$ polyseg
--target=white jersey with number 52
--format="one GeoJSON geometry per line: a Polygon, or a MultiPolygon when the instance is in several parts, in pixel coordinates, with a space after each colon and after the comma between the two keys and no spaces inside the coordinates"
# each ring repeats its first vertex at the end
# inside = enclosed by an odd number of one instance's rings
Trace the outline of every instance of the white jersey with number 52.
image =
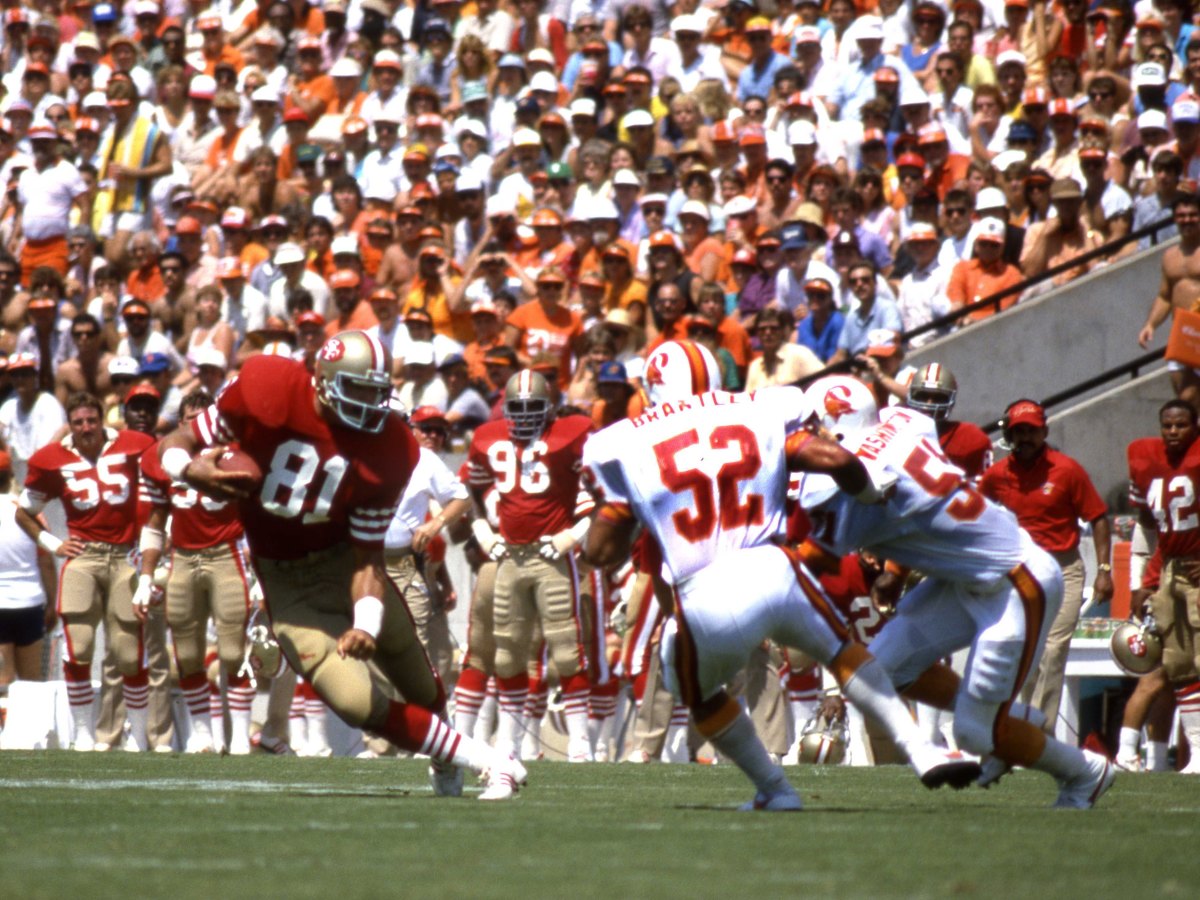
{"type": "Polygon", "coordinates": [[[676,585],[713,561],[722,551],[760,545],[783,533],[788,477],[785,460],[787,436],[799,430],[804,408],[802,390],[781,386],[744,394],[709,392],[675,403],[660,404],[635,419],[621,421],[591,436],[583,451],[585,475],[602,502],[626,508],[652,533],[663,553],[664,579],[676,585]]]}
{"type": "Polygon", "coordinates": [[[800,487],[800,502],[812,522],[811,540],[840,556],[863,548],[932,577],[982,586],[993,584],[1021,562],[1030,541],[1010,511],[984,498],[970,483],[963,471],[948,461],[940,449],[933,420],[910,409],[882,410],[880,426],[866,433],[851,449],[876,473],[895,479],[894,491],[883,504],[865,505],[838,491],[827,475],[803,475],[800,487]]]}

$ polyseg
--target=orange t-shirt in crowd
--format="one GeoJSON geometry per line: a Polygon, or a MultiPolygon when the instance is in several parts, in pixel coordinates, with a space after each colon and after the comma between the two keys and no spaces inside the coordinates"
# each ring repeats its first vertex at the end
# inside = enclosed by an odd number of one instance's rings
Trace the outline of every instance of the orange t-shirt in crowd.
{"type": "Polygon", "coordinates": [[[554,357],[559,361],[559,384],[564,389],[570,384],[572,345],[583,333],[581,317],[575,311],[562,307],[557,307],[548,315],[540,301],[535,300],[519,306],[507,319],[507,325],[518,331],[519,337],[516,347],[517,352],[532,360],[542,354],[554,357]]]}
{"type": "MultiPolygon", "coordinates": [[[[303,14],[296,19],[294,28],[310,35],[320,37],[325,30],[325,25],[323,12],[315,6],[305,6],[303,14]]],[[[242,20],[241,27],[248,28],[251,32],[256,31],[263,24],[259,8],[255,8],[242,20]]]]}
{"type": "Polygon", "coordinates": [[[218,64],[227,63],[240,73],[245,63],[243,54],[233,46],[226,44],[215,58],[205,56],[203,73],[213,77],[218,64]]]}
{"type": "Polygon", "coordinates": [[[233,165],[233,153],[243,129],[239,128],[230,135],[223,132],[211,145],[206,158],[205,163],[208,168],[214,170],[233,165]]]}
{"type": "Polygon", "coordinates": [[[148,272],[144,269],[136,269],[128,277],[126,283],[126,291],[130,297],[152,304],[164,297],[165,288],[158,265],[152,265],[148,272]]]}
{"type": "Polygon", "coordinates": [[[326,337],[331,337],[341,331],[350,330],[366,330],[380,324],[369,303],[361,299],[344,322],[339,315],[325,324],[326,337]]]}
{"type": "Polygon", "coordinates": [[[632,279],[625,287],[618,292],[614,284],[610,284],[606,292],[604,303],[604,310],[609,311],[619,308],[627,309],[634,303],[640,302],[644,306],[648,306],[648,288],[644,283],[636,279],[632,279]]]}
{"type": "Polygon", "coordinates": [[[687,339],[687,332],[684,317],[681,317],[670,323],[664,328],[654,340],[649,343],[645,351],[647,355],[663,343],[673,340],[683,340],[687,339]]]}
{"type": "MultiPolygon", "coordinates": [[[[953,268],[946,292],[947,296],[955,310],[991,296],[1004,289],[1020,283],[1023,279],[1021,271],[1013,265],[1001,262],[990,269],[985,269],[979,258],[959,261],[953,268]]],[[[994,314],[995,309],[989,307],[974,312],[968,318],[973,322],[994,314]]],[[[1001,311],[1016,303],[1019,295],[1014,293],[1000,302],[1001,311]]]]}
{"type": "Polygon", "coordinates": [[[720,346],[729,352],[737,366],[744,370],[752,359],[753,353],[749,336],[744,327],[733,318],[728,316],[717,326],[717,330],[720,346]]]}
{"type": "MultiPolygon", "coordinates": [[[[331,108],[336,100],[337,96],[332,77],[326,74],[321,74],[307,81],[301,81],[296,84],[295,91],[306,100],[319,99],[323,105],[311,119],[313,122],[318,117],[332,111],[331,108]]],[[[285,105],[285,112],[294,106],[290,101],[290,94],[288,101],[285,105]]]]}
{"type": "Polygon", "coordinates": [[[731,280],[731,274],[728,263],[725,257],[725,249],[722,241],[715,237],[710,236],[701,241],[691,252],[685,253],[684,262],[686,267],[695,274],[701,275],[701,264],[704,258],[710,254],[716,254],[720,259],[715,279],[720,283],[725,284],[731,280]]]}

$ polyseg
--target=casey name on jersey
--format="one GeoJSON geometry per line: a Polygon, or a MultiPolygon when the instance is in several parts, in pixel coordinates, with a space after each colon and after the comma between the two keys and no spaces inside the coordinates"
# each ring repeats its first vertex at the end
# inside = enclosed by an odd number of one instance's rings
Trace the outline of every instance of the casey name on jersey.
{"type": "Polygon", "coordinates": [[[650,409],[631,421],[635,429],[671,415],[697,408],[735,405],[753,402],[758,391],[751,392],[734,394],[722,392],[711,392],[676,401],[662,403],[650,409]]]}

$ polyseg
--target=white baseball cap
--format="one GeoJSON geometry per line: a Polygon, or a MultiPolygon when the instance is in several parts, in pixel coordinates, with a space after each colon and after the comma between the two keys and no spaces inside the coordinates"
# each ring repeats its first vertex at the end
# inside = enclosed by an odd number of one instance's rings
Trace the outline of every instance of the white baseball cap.
{"type": "Polygon", "coordinates": [[[685,201],[677,214],[681,217],[685,215],[694,215],[702,218],[706,221],[711,221],[711,215],[707,204],[699,200],[692,199],[685,201]]]}
{"type": "Polygon", "coordinates": [[[280,265],[296,263],[303,263],[305,260],[305,252],[299,245],[293,242],[285,242],[279,246],[275,253],[274,260],[274,265],[280,265]]]}
{"type": "Polygon", "coordinates": [[[1007,207],[1007,201],[1003,191],[997,188],[991,187],[980,189],[976,197],[975,210],[980,211],[1007,207]]]}
{"type": "Polygon", "coordinates": [[[814,125],[810,122],[806,120],[798,120],[793,122],[788,126],[787,135],[789,145],[811,145],[816,143],[816,130],[814,125]]]}
{"type": "Polygon", "coordinates": [[[361,64],[356,60],[350,57],[342,57],[333,64],[329,71],[330,76],[335,78],[340,77],[362,78],[363,70],[361,64]]]}
{"type": "Polygon", "coordinates": [[[460,174],[457,178],[455,184],[456,192],[479,191],[483,189],[483,185],[482,180],[473,172],[467,171],[460,174]]]}
{"type": "Polygon", "coordinates": [[[331,243],[331,256],[346,255],[360,256],[360,248],[358,238],[353,235],[343,235],[333,239],[331,243]]]}
{"type": "Polygon", "coordinates": [[[990,241],[1003,243],[1005,239],[1006,228],[1003,221],[994,217],[988,217],[979,221],[976,226],[976,241],[990,241]]]}
{"type": "Polygon", "coordinates": [[[404,355],[404,365],[426,365],[431,366],[435,364],[435,354],[433,344],[428,341],[413,341],[408,346],[404,355]]]}
{"type": "Polygon", "coordinates": [[[554,75],[546,71],[541,71],[534,74],[529,83],[529,89],[535,92],[540,91],[552,93],[557,93],[558,89],[558,82],[554,75]]]}
{"type": "Polygon", "coordinates": [[[723,206],[723,210],[727,216],[736,216],[745,214],[753,211],[758,207],[754,199],[744,195],[737,195],[723,206]]]}
{"type": "Polygon", "coordinates": [[[621,122],[622,126],[626,128],[639,127],[654,127],[654,121],[653,116],[648,111],[640,109],[635,109],[624,116],[621,122]]]}
{"type": "Polygon", "coordinates": [[[613,177],[612,182],[614,186],[632,186],[641,187],[641,182],[636,173],[632,169],[622,168],[617,170],[613,177]]]}

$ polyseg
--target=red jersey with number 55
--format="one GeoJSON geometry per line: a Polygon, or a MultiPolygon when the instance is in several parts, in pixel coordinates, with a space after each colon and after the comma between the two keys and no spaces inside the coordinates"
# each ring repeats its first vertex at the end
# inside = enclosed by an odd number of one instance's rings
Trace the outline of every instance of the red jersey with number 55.
{"type": "Polygon", "coordinates": [[[242,537],[243,531],[236,504],[204,495],[184,483],[174,482],[162,468],[156,443],[141,456],[141,490],[144,498],[153,506],[171,510],[171,541],[174,547],[186,550],[199,550],[238,540],[242,537]]]}
{"type": "Polygon", "coordinates": [[[83,541],[116,544],[130,543],[136,538],[139,470],[138,460],[147,447],[156,442],[152,436],[128,430],[116,431],[108,429],[106,443],[94,464],[75,451],[71,437],[38,449],[29,460],[25,488],[31,498],[42,504],[56,498],[62,500],[70,537],[83,541]]]}
{"type": "Polygon", "coordinates": [[[505,541],[515,544],[528,544],[572,526],[576,519],[591,510],[579,504],[581,457],[592,426],[590,418],[579,414],[553,419],[539,440],[516,443],[509,437],[509,422],[505,420],[486,422],[475,431],[468,457],[470,485],[477,490],[493,486],[497,494],[500,532],[505,541]]]}
{"type": "Polygon", "coordinates": [[[241,505],[240,513],[250,547],[255,555],[274,560],[294,560],[348,541],[371,549],[382,548],[386,530],[416,462],[420,448],[399,413],[389,416],[382,431],[374,434],[331,423],[317,411],[312,377],[303,363],[276,356],[251,357],[210,408],[191,422],[192,432],[202,445],[236,443],[259,464],[265,477],[258,496],[241,505]]]}
{"type": "Polygon", "coordinates": [[[783,535],[789,475],[786,462],[788,436],[798,431],[805,407],[801,390],[782,386],[743,394],[710,392],[675,403],[663,403],[635,418],[617,422],[592,437],[584,451],[585,477],[601,502],[630,512],[652,533],[663,554],[663,578],[675,585],[704,568],[723,551],[761,545],[783,535]]]}
{"type": "Polygon", "coordinates": [[[1127,450],[1130,480],[1130,499],[1135,506],[1149,511],[1155,519],[1158,533],[1158,554],[1164,559],[1200,556],[1200,441],[1195,441],[1175,465],[1168,458],[1164,442],[1159,438],[1143,438],[1131,442],[1127,450]]]}

